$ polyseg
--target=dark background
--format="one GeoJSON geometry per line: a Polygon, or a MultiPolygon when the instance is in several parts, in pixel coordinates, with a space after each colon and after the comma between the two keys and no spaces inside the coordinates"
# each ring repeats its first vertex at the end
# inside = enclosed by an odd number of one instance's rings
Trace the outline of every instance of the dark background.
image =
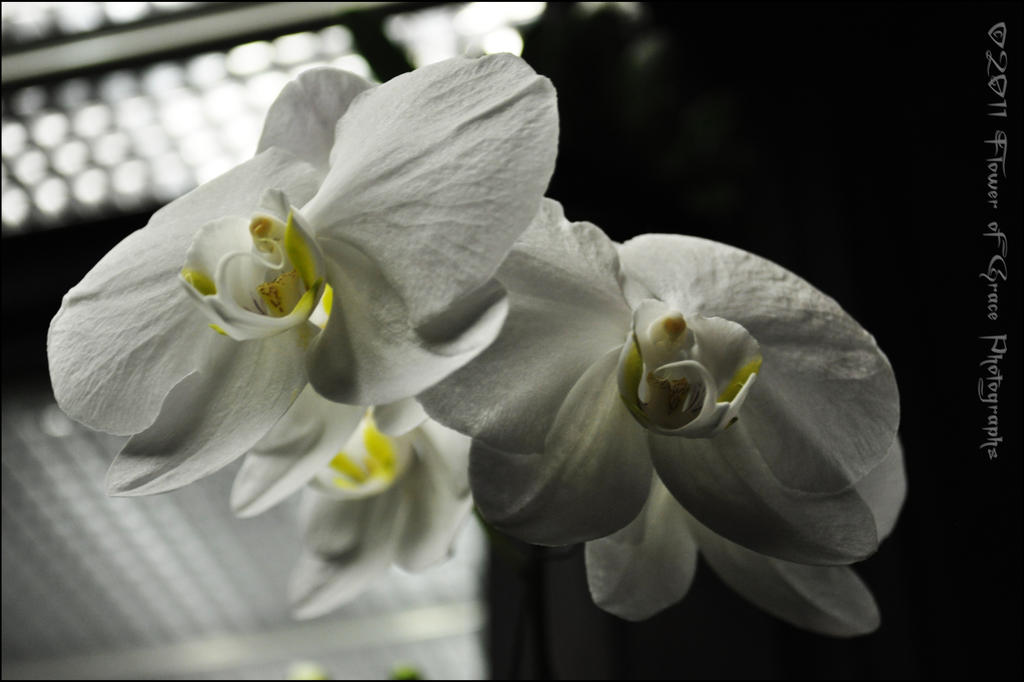
{"type": "MultiPolygon", "coordinates": [[[[900,386],[909,493],[900,523],[878,553],[859,567],[880,605],[884,624],[872,635],[845,642],[807,634],[767,616],[732,593],[703,564],[687,599],[645,623],[627,624],[590,605],[579,549],[530,555],[524,564],[498,557],[492,562],[492,651],[495,676],[663,678],[716,677],[1021,677],[1021,305],[1017,256],[1021,238],[1020,165],[1021,10],[1017,4],[779,4],[775,3],[649,4],[638,18],[607,10],[590,13],[554,2],[526,34],[524,58],[557,87],[561,120],[560,154],[549,194],[563,203],[569,219],[593,221],[619,241],[644,232],[684,232],[736,245],[783,264],[838,300],[876,338],[893,363],[900,386]],[[987,348],[980,335],[1009,334],[999,401],[1003,444],[991,462],[980,448],[985,415],[975,387],[987,348]],[[1009,119],[989,118],[985,51],[995,50],[986,33],[997,20],[1008,23],[1009,119]],[[996,218],[1009,238],[1009,278],[999,289],[999,321],[987,320],[982,273],[995,249],[983,231],[996,218]],[[985,203],[987,140],[998,127],[1009,134],[1009,155],[997,214],[985,203]],[[539,606],[545,614],[542,647],[530,611],[539,606]]],[[[63,295],[118,239],[145,222],[145,214],[99,221],[82,229],[33,233],[3,240],[4,391],[22,382],[45,382],[45,330],[63,295]]],[[[383,81],[410,67],[381,35],[379,14],[349,18],[360,49],[383,81]]]]}
{"type": "Polygon", "coordinates": [[[553,671],[561,676],[672,677],[1019,677],[1021,673],[1021,605],[1020,276],[1015,264],[1021,237],[1018,144],[1020,133],[1020,7],[1003,4],[649,4],[649,21],[630,23],[608,13],[577,21],[567,7],[553,7],[527,41],[523,56],[557,85],[562,119],[560,156],[549,194],[563,202],[568,218],[592,220],[620,241],[643,232],[679,232],[711,238],[751,250],[793,270],[836,299],[873,334],[894,365],[900,388],[909,495],[896,532],[860,570],[879,602],[884,624],[874,635],[844,642],[804,633],[765,615],[728,591],[704,564],[686,600],[644,624],[628,624],[600,612],[588,603],[580,556],[548,560],[549,631],[553,671]],[[987,346],[978,336],[1008,333],[999,423],[1005,442],[992,462],[980,449],[984,413],[975,390],[987,346]],[[989,118],[985,51],[992,48],[986,31],[1000,19],[1008,24],[1010,119],[989,118]],[[999,321],[988,321],[982,280],[995,240],[981,236],[991,219],[998,219],[1009,240],[1009,280],[1000,287],[999,321]],[[997,127],[1008,132],[1010,152],[997,217],[985,202],[987,140],[997,127]]]}

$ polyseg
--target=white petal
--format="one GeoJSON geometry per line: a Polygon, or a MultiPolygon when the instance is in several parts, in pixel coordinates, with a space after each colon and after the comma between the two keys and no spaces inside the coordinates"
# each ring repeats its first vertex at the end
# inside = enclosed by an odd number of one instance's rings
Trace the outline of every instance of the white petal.
{"type": "Polygon", "coordinates": [[[694,350],[694,357],[707,368],[714,379],[718,393],[724,391],[740,369],[760,355],[759,344],[742,326],[732,321],[716,317],[708,318],[698,315],[692,315],[687,321],[697,340],[694,350]]]}
{"type": "Polygon", "coordinates": [[[427,416],[421,405],[415,399],[410,397],[386,404],[374,406],[373,413],[374,420],[379,430],[387,435],[394,436],[403,435],[423,423],[427,416]]]}
{"type": "Polygon", "coordinates": [[[325,329],[311,350],[308,368],[310,379],[320,393],[338,402],[373,405],[384,404],[415,395],[461,367],[483,350],[498,335],[507,310],[507,300],[501,287],[493,281],[470,300],[463,300],[458,310],[452,310],[452,337],[427,339],[411,328],[403,303],[375,265],[355,248],[336,241],[322,242],[328,261],[328,280],[334,291],[333,307],[325,329]]]}
{"type": "Polygon", "coordinates": [[[853,563],[873,553],[877,547],[875,522],[870,510],[853,487],[836,493],[809,493],[786,487],[777,480],[745,432],[733,426],[711,439],[688,439],[650,434],[649,439],[655,468],[666,486],[687,511],[718,534],[758,552],[797,562],[827,565],[853,563]]]}
{"type": "Polygon", "coordinates": [[[94,428],[125,435],[141,431],[153,423],[169,390],[198,367],[211,335],[206,322],[177,280],[194,233],[212,219],[251,212],[265,188],[281,187],[298,201],[311,196],[316,187],[314,170],[283,151],[271,150],[185,195],[154,214],[147,227],[130,235],[113,249],[64,298],[61,308],[51,323],[47,344],[51,380],[58,403],[69,416],[94,428]]]}
{"type": "Polygon", "coordinates": [[[628,524],[638,513],[647,497],[652,472],[643,431],[620,401],[615,373],[618,353],[616,348],[588,369],[571,390],[558,414],[547,438],[544,451],[537,454],[507,453],[474,441],[470,461],[470,473],[474,497],[481,513],[488,522],[505,532],[527,542],[543,545],[564,545],[605,536],[628,524]]]}
{"type": "Polygon", "coordinates": [[[286,411],[306,384],[302,357],[310,334],[307,328],[297,329],[261,341],[235,342],[206,329],[205,334],[217,337],[217,342],[201,369],[189,375],[170,391],[154,425],[131,438],[112,464],[107,476],[108,494],[137,495],[164,492],[183,486],[222,468],[253,447],[286,411]]]}
{"type": "Polygon", "coordinates": [[[289,594],[295,618],[312,618],[325,614],[358,596],[389,567],[393,559],[400,528],[405,513],[399,488],[394,486],[382,494],[359,500],[334,500],[309,490],[303,500],[303,514],[306,520],[306,541],[311,551],[303,554],[290,579],[289,594]]]}
{"type": "MultiPolygon", "coordinates": [[[[619,247],[625,275],[673,307],[707,316],[718,316],[742,325],[759,342],[764,362],[735,428],[748,428],[768,465],[783,485],[811,492],[834,492],[848,487],[874,468],[887,454],[899,421],[898,395],[893,370],[871,336],[834,301],[786,269],[742,250],[701,239],[672,235],[643,235],[619,247]]],[[[635,288],[627,288],[627,295],[636,295],[635,288]]]]}
{"type": "Polygon", "coordinates": [[[750,551],[713,533],[695,520],[691,520],[702,553],[712,568],[727,585],[754,604],[775,616],[798,627],[822,634],[840,637],[850,637],[870,633],[879,626],[879,613],[871,592],[850,568],[811,566],[778,560],[750,551]]]}
{"type": "Polygon", "coordinates": [[[509,313],[498,339],[471,363],[419,397],[434,418],[499,450],[521,453],[539,452],[566,395],[585,370],[611,349],[621,345],[630,324],[630,314],[617,283],[619,264],[614,244],[593,224],[567,222],[557,201],[545,200],[541,211],[513,249],[497,274],[509,292],[509,313]]]}
{"type": "Polygon", "coordinates": [[[449,487],[452,495],[458,497],[470,494],[469,470],[469,457],[472,439],[429,419],[419,426],[412,434],[414,446],[420,457],[443,469],[443,479],[449,487]]]}
{"type": "Polygon", "coordinates": [[[329,171],[321,190],[303,210],[324,237],[345,240],[355,245],[376,262],[406,308],[403,312],[423,334],[449,333],[453,322],[446,313],[452,304],[488,283],[516,238],[526,229],[538,208],[554,166],[557,145],[558,123],[554,89],[548,80],[536,75],[524,61],[510,55],[497,55],[474,59],[458,58],[426,66],[367,91],[353,102],[338,125],[329,171]]]}
{"type": "Polygon", "coordinates": [[[624,619],[635,621],[646,619],[683,598],[689,589],[696,571],[698,549],[688,525],[689,517],[656,476],[652,482],[650,495],[642,511],[630,524],[609,536],[586,543],[585,554],[588,585],[595,605],[624,619]]]}
{"type": "Polygon", "coordinates": [[[321,398],[308,383],[291,407],[266,436],[249,452],[243,465],[236,475],[231,493],[231,506],[237,516],[246,517],[260,514],[293,493],[312,479],[318,471],[324,468],[352,435],[366,411],[364,407],[338,404],[321,398]]]}
{"type": "Polygon", "coordinates": [[[898,437],[893,443],[887,456],[878,466],[857,483],[856,489],[871,510],[875,518],[879,541],[884,540],[893,530],[906,497],[907,487],[903,458],[903,450],[898,437]]]}
{"type": "Polygon", "coordinates": [[[436,428],[418,438],[416,449],[419,456],[402,484],[403,503],[408,509],[396,550],[396,563],[406,570],[419,571],[441,562],[450,556],[452,546],[472,507],[472,501],[467,478],[470,439],[431,422],[436,428]],[[453,471],[449,464],[454,461],[461,461],[462,466],[453,471]]]}
{"type": "Polygon", "coordinates": [[[374,86],[370,82],[352,73],[332,68],[323,67],[306,70],[285,86],[268,111],[257,150],[261,152],[271,147],[286,149],[315,166],[321,178],[327,173],[329,153],[334,143],[336,125],[357,95],[374,86]]]}

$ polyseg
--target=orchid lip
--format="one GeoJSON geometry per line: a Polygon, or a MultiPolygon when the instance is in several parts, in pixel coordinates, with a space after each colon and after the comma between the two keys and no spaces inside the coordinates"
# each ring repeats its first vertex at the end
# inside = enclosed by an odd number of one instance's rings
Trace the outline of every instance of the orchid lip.
{"type": "Polygon", "coordinates": [[[341,444],[339,449],[326,468],[316,475],[311,484],[320,492],[332,497],[343,499],[358,499],[378,494],[391,487],[405,471],[413,458],[411,437],[390,437],[379,430],[373,417],[373,409],[369,408],[354,432],[345,443],[341,444]]]}
{"type": "Polygon", "coordinates": [[[207,223],[196,234],[179,277],[187,292],[210,321],[214,330],[240,341],[265,337],[285,331],[305,321],[313,312],[325,288],[325,268],[323,254],[297,210],[290,206],[282,192],[271,190],[264,194],[258,209],[250,218],[228,217],[207,223]]]}
{"type": "Polygon", "coordinates": [[[712,437],[734,423],[760,369],[762,360],[757,342],[739,324],[718,318],[707,318],[697,315],[686,316],[661,301],[647,299],[634,312],[634,323],[620,354],[618,366],[619,395],[634,418],[647,429],[660,434],[696,438],[712,437]]]}

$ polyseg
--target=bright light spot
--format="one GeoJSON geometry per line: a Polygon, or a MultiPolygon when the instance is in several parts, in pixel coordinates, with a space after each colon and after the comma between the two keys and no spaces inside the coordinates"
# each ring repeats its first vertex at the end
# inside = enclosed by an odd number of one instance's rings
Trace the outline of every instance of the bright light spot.
{"type": "Polygon", "coordinates": [[[63,32],[71,34],[89,32],[101,27],[104,20],[103,11],[99,4],[94,2],[63,2],[56,7],[56,22],[63,32]]]}
{"type": "Polygon", "coordinates": [[[94,142],[93,151],[93,158],[99,164],[107,167],[116,165],[125,159],[128,154],[131,145],[130,140],[124,132],[118,131],[113,131],[100,137],[94,142]]]}
{"type": "Polygon", "coordinates": [[[453,18],[454,27],[460,33],[466,35],[478,35],[488,32],[504,25],[506,21],[504,3],[498,2],[474,2],[466,5],[453,18]]]}
{"type": "Polygon", "coordinates": [[[135,129],[131,131],[135,153],[139,156],[144,157],[151,157],[156,156],[166,151],[169,147],[169,140],[165,131],[160,125],[154,123],[135,129]]]}
{"type": "Polygon", "coordinates": [[[331,679],[330,673],[321,665],[315,662],[305,661],[298,661],[292,663],[289,667],[287,680],[327,680],[331,679]]]}
{"type": "Polygon", "coordinates": [[[459,37],[453,25],[451,8],[441,7],[428,10],[391,16],[385,21],[384,31],[388,39],[403,46],[410,61],[414,66],[419,67],[454,57],[462,53],[459,43],[459,37]]]}
{"type": "Polygon", "coordinates": [[[341,56],[333,61],[331,65],[337,68],[351,72],[372,81],[375,77],[369,64],[361,55],[353,53],[341,56]]]}
{"type": "Polygon", "coordinates": [[[179,149],[182,159],[189,165],[194,167],[201,165],[220,153],[220,145],[211,130],[205,129],[188,135],[180,142],[179,149]]]}
{"type": "Polygon", "coordinates": [[[219,156],[204,164],[196,170],[196,179],[199,184],[203,184],[221,175],[231,169],[234,165],[231,160],[225,156],[219,156]]]}
{"type": "Polygon", "coordinates": [[[151,122],[155,115],[154,105],[150,99],[144,96],[137,96],[122,101],[117,105],[116,113],[117,126],[122,129],[133,129],[151,122]]]}
{"type": "Polygon", "coordinates": [[[2,206],[0,206],[0,212],[2,212],[2,221],[4,225],[14,227],[20,226],[27,218],[31,209],[31,204],[26,192],[15,186],[4,191],[2,197],[2,206]]]}
{"type": "Polygon", "coordinates": [[[486,34],[481,41],[481,45],[484,52],[488,54],[505,53],[510,53],[517,56],[521,55],[523,47],[523,39],[516,29],[509,27],[506,27],[497,29],[486,34]]]}
{"type": "Polygon", "coordinates": [[[280,64],[288,66],[310,60],[316,57],[319,46],[319,40],[316,34],[309,32],[305,32],[282,36],[273,41],[273,45],[275,52],[275,60],[280,64]]]}
{"type": "Polygon", "coordinates": [[[237,46],[228,52],[226,64],[229,72],[236,75],[245,76],[252,75],[267,69],[271,64],[274,54],[274,50],[270,43],[263,41],[258,41],[237,46]]]}
{"type": "Polygon", "coordinates": [[[137,196],[144,193],[148,185],[148,168],[146,163],[138,159],[128,161],[120,165],[113,171],[112,182],[114,189],[118,194],[129,196],[137,196]]]}
{"type": "Polygon", "coordinates": [[[154,159],[151,163],[151,170],[153,181],[152,190],[157,199],[161,201],[171,201],[195,186],[195,180],[191,172],[176,153],[168,153],[154,159]]]}
{"type": "Polygon", "coordinates": [[[31,132],[34,141],[40,146],[46,148],[54,147],[62,141],[68,132],[69,124],[67,117],[59,112],[50,112],[42,115],[33,122],[31,132]]]}
{"type": "Polygon", "coordinates": [[[169,97],[171,93],[176,92],[180,88],[184,86],[185,72],[181,66],[172,62],[162,62],[151,67],[145,71],[142,77],[142,86],[146,93],[160,97],[169,97]]]}
{"type": "Polygon", "coordinates": [[[9,23],[14,35],[21,40],[30,40],[43,37],[50,31],[50,19],[47,4],[42,2],[37,3],[29,2],[13,3],[3,2],[3,7],[5,23],[9,23]]]}
{"type": "Polygon", "coordinates": [[[90,99],[92,88],[88,80],[81,78],[75,78],[63,82],[56,86],[54,94],[54,98],[59,107],[65,110],[72,109],[76,109],[84,104],[90,99]]]}
{"type": "Polygon", "coordinates": [[[73,423],[59,408],[56,404],[51,404],[42,410],[40,417],[40,425],[44,433],[51,436],[60,438],[69,436],[74,433],[75,427],[73,423]]]}
{"type": "Polygon", "coordinates": [[[220,122],[231,120],[237,118],[245,108],[245,100],[246,92],[245,87],[234,81],[226,81],[204,94],[203,99],[203,105],[207,116],[213,121],[220,122]]]}
{"type": "Polygon", "coordinates": [[[41,86],[29,86],[15,92],[11,99],[12,112],[17,115],[23,117],[31,115],[42,109],[46,102],[47,97],[45,89],[41,86]]]}
{"type": "Polygon", "coordinates": [[[179,137],[190,133],[204,125],[202,106],[200,100],[189,91],[185,90],[176,90],[174,95],[166,100],[160,112],[160,119],[165,128],[172,136],[179,137]]]}
{"type": "Polygon", "coordinates": [[[206,88],[222,80],[227,77],[224,54],[215,52],[199,55],[189,60],[186,67],[187,80],[194,85],[201,88],[206,88]]]}
{"type": "Polygon", "coordinates": [[[598,2],[579,2],[575,3],[574,8],[576,11],[581,12],[585,15],[593,15],[599,11],[606,10],[612,11],[629,20],[634,21],[640,19],[643,15],[644,10],[642,3],[632,2],[618,2],[600,1],[598,2]]]}
{"type": "Polygon", "coordinates": [[[506,3],[497,3],[504,6],[505,16],[509,22],[517,25],[529,23],[537,19],[542,15],[546,8],[547,2],[508,2],[506,3]]]}
{"type": "Polygon", "coordinates": [[[346,53],[352,50],[353,42],[353,38],[351,32],[346,28],[340,25],[336,25],[324,29],[320,31],[319,36],[322,42],[321,48],[324,54],[329,55],[333,55],[346,53]]]}
{"type": "Polygon", "coordinates": [[[128,23],[137,21],[143,18],[148,12],[148,3],[144,2],[105,2],[103,5],[109,19],[115,23],[128,23]]]}
{"type": "Polygon", "coordinates": [[[72,126],[76,135],[86,138],[96,137],[107,129],[112,119],[110,110],[106,105],[97,103],[81,108],[74,116],[72,126]]]}
{"type": "Polygon", "coordinates": [[[36,205],[42,213],[52,216],[59,215],[67,205],[69,197],[69,191],[67,185],[62,179],[51,176],[42,181],[34,192],[34,200],[36,205]]]}
{"type": "Polygon", "coordinates": [[[103,170],[95,167],[85,171],[74,180],[72,190],[74,198],[81,203],[87,205],[95,205],[101,203],[106,196],[108,187],[108,176],[103,170]]]}
{"type": "Polygon", "coordinates": [[[89,154],[89,147],[84,141],[75,139],[68,141],[55,150],[52,155],[52,165],[57,172],[65,176],[73,176],[79,173],[86,165],[89,154]]]}
{"type": "Polygon", "coordinates": [[[35,149],[30,149],[18,157],[15,162],[13,170],[14,174],[21,183],[26,186],[33,185],[40,181],[46,175],[47,167],[47,157],[41,150],[35,149]]]}
{"type": "Polygon", "coordinates": [[[248,103],[257,110],[266,111],[273,102],[289,80],[288,74],[275,70],[259,74],[250,78],[246,84],[248,103]]]}
{"type": "Polygon", "coordinates": [[[245,116],[230,122],[223,126],[220,132],[220,138],[226,147],[237,154],[240,158],[245,158],[253,154],[260,136],[263,123],[256,117],[245,116]]]}
{"type": "Polygon", "coordinates": [[[467,5],[458,12],[453,19],[455,29],[461,34],[468,36],[475,36],[484,34],[509,25],[521,25],[529,23],[537,19],[544,11],[547,3],[541,2],[475,2],[467,5]]]}
{"type": "Polygon", "coordinates": [[[3,121],[0,136],[0,140],[2,140],[2,157],[9,158],[17,157],[23,150],[27,141],[28,134],[24,126],[16,121],[3,121]]]}
{"type": "Polygon", "coordinates": [[[116,71],[106,75],[100,81],[98,88],[101,99],[111,103],[138,94],[138,83],[134,73],[124,70],[122,71],[116,71]]]}

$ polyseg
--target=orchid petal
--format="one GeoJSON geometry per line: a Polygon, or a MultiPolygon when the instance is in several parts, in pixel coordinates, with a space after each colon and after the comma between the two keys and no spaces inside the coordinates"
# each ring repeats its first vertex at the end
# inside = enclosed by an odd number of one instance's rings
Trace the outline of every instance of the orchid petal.
{"type": "Polygon", "coordinates": [[[450,307],[489,282],[516,238],[527,228],[538,208],[554,166],[558,129],[554,88],[548,80],[539,76],[521,59],[506,54],[473,59],[457,58],[422,67],[363,93],[352,103],[338,125],[328,173],[319,192],[303,209],[323,238],[344,240],[356,246],[379,266],[395,292],[414,328],[426,336],[451,333],[450,307]]]}
{"type": "Polygon", "coordinates": [[[336,241],[324,241],[323,246],[328,259],[328,280],[334,289],[332,310],[325,329],[311,349],[307,366],[311,381],[320,393],[335,401],[353,404],[386,404],[418,393],[463,366],[490,344],[499,332],[507,310],[507,300],[501,287],[493,281],[452,311],[453,338],[426,340],[412,329],[404,305],[376,265],[355,248],[336,241]]]}
{"type": "Polygon", "coordinates": [[[401,436],[423,423],[427,416],[421,405],[415,399],[410,397],[386,404],[374,406],[373,416],[378,428],[381,432],[391,436],[401,436]]]}
{"type": "Polygon", "coordinates": [[[424,459],[443,471],[443,479],[449,487],[451,496],[461,497],[470,494],[469,467],[469,458],[472,439],[432,420],[426,420],[412,434],[414,447],[420,458],[424,459]]]}
{"type": "Polygon", "coordinates": [[[335,139],[335,130],[338,122],[358,95],[373,87],[372,83],[353,73],[322,66],[304,71],[286,85],[268,110],[257,149],[257,153],[272,147],[285,149],[314,165],[321,179],[327,174],[329,154],[335,139]]]}
{"type": "Polygon", "coordinates": [[[303,354],[310,333],[308,328],[298,328],[261,341],[236,342],[220,336],[208,329],[202,333],[217,339],[203,366],[178,383],[168,394],[155,424],[130,439],[112,464],[107,476],[108,493],[114,495],[138,495],[165,492],[186,485],[223,467],[252,448],[287,410],[306,383],[303,367],[303,354]]]}
{"type": "Polygon", "coordinates": [[[698,238],[669,235],[643,235],[620,246],[624,276],[640,285],[625,287],[628,298],[650,292],[671,306],[707,316],[718,316],[742,325],[760,345],[764,361],[736,425],[729,430],[746,430],[781,485],[810,492],[835,492],[845,489],[871,471],[887,455],[899,421],[898,395],[892,368],[870,334],[840,308],[836,302],[784,268],[742,250],[698,238]]]}
{"type": "Polygon", "coordinates": [[[605,536],[625,526],[637,515],[647,497],[652,470],[642,428],[635,423],[620,400],[615,373],[619,349],[613,349],[589,368],[571,389],[556,417],[542,452],[537,454],[506,453],[475,440],[470,455],[470,477],[477,506],[486,520],[496,527],[527,542],[543,545],[570,544],[605,536]]]}
{"type": "Polygon", "coordinates": [[[231,506],[237,516],[246,517],[257,515],[270,508],[309,482],[321,469],[325,468],[355,430],[366,411],[363,407],[334,403],[319,396],[308,383],[291,407],[264,438],[249,452],[241,468],[236,475],[231,493],[231,506]]]}
{"type": "Polygon", "coordinates": [[[735,591],[762,609],[795,626],[822,634],[838,637],[850,637],[869,633],[877,629],[880,620],[878,610],[870,591],[851,568],[813,566],[778,560],[757,553],[729,541],[691,519],[691,525],[697,536],[702,554],[719,577],[735,591]]]}
{"type": "Polygon", "coordinates": [[[891,534],[906,498],[907,486],[903,457],[903,449],[898,437],[893,443],[888,454],[884,460],[856,484],[856,489],[871,510],[875,518],[879,541],[883,540],[891,534]]]}
{"type": "Polygon", "coordinates": [[[611,535],[586,543],[585,552],[588,585],[595,604],[606,611],[625,619],[635,621],[646,619],[683,598],[689,590],[696,571],[698,548],[688,524],[689,516],[659,480],[654,477],[649,498],[640,513],[629,525],[611,535]]]}
{"type": "MultiPolygon", "coordinates": [[[[655,468],[665,485],[689,512],[715,532],[752,550],[779,558],[802,563],[827,565],[852,563],[868,556],[878,547],[875,522],[870,510],[853,487],[837,493],[810,493],[789,488],[780,483],[759,455],[747,432],[733,426],[711,439],[690,439],[648,434],[655,468]]],[[[744,411],[754,407],[749,402],[744,411]]]]}
{"type": "Polygon", "coordinates": [[[598,228],[588,223],[568,223],[558,203],[546,199],[533,223],[512,250],[497,275],[509,291],[509,313],[498,339],[470,364],[419,396],[428,413],[446,424],[497,449],[518,453],[540,452],[559,409],[573,385],[585,371],[611,349],[621,345],[631,317],[615,279],[620,266],[614,245],[598,228]]]}
{"type": "Polygon", "coordinates": [[[229,215],[248,215],[266,188],[280,187],[302,202],[316,190],[314,169],[281,150],[270,150],[205,184],[155,213],[146,227],[130,235],[105,256],[65,297],[51,324],[47,344],[51,378],[57,402],[69,416],[92,427],[121,435],[136,433],[153,424],[168,392],[197,368],[213,338],[207,322],[184,291],[178,277],[195,232],[206,222],[229,215]]]}
{"type": "Polygon", "coordinates": [[[406,511],[401,503],[401,491],[396,485],[381,494],[358,500],[336,500],[308,490],[302,501],[303,515],[307,521],[306,543],[314,551],[303,554],[291,577],[288,592],[295,618],[312,618],[325,614],[359,595],[390,566],[406,511]]]}
{"type": "Polygon", "coordinates": [[[759,344],[742,326],[732,321],[716,317],[708,318],[698,315],[694,315],[686,320],[697,338],[695,356],[708,370],[714,379],[718,391],[715,398],[722,400],[721,394],[727,389],[744,367],[757,360],[760,356],[759,344]]]}
{"type": "Polygon", "coordinates": [[[468,485],[467,472],[471,439],[430,421],[429,433],[419,434],[416,450],[419,456],[402,485],[403,499],[408,511],[397,548],[395,562],[408,571],[419,571],[441,562],[450,556],[452,546],[472,507],[472,499],[468,485]],[[457,461],[461,461],[461,466],[450,466],[457,461]]]}

